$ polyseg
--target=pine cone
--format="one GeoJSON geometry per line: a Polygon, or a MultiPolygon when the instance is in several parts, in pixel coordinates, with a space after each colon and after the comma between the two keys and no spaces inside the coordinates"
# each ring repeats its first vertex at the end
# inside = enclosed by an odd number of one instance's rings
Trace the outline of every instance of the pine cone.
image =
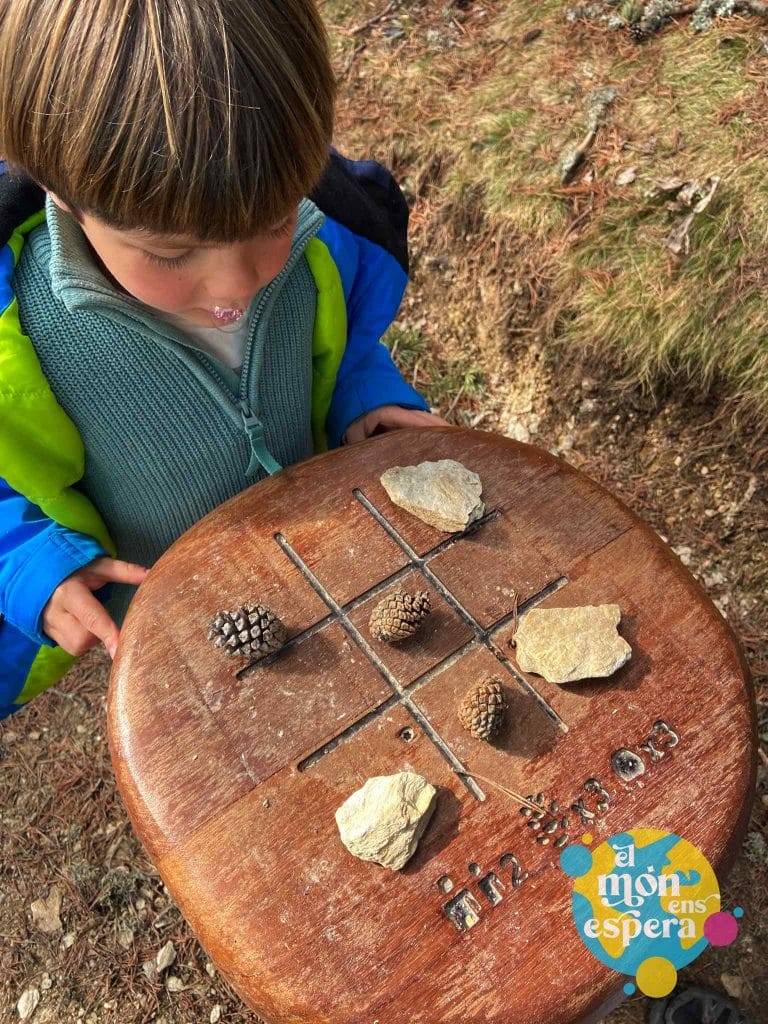
{"type": "Polygon", "coordinates": [[[374,609],[371,615],[369,625],[372,635],[377,639],[392,642],[403,640],[415,634],[431,611],[430,597],[427,591],[420,592],[414,595],[398,590],[384,598],[374,609]]]}
{"type": "Polygon", "coordinates": [[[645,42],[653,33],[648,27],[644,25],[642,21],[638,21],[631,24],[627,31],[629,38],[634,42],[639,44],[645,42]]]}
{"type": "Polygon", "coordinates": [[[278,617],[268,608],[260,604],[242,606],[235,611],[220,611],[211,622],[208,639],[213,640],[216,647],[223,648],[229,655],[239,655],[246,658],[261,658],[278,650],[283,646],[287,638],[286,629],[278,617]]]}
{"type": "Polygon", "coordinates": [[[498,678],[490,677],[471,689],[464,698],[458,712],[460,722],[475,738],[487,740],[497,731],[502,721],[504,711],[507,707],[503,696],[502,683],[498,678]]]}

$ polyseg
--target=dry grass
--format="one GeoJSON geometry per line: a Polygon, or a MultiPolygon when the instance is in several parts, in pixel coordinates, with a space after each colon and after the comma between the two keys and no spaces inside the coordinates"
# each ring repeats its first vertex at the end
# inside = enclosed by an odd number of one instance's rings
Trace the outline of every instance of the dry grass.
{"type": "Polygon", "coordinates": [[[534,6],[485,0],[443,6],[402,2],[363,33],[346,34],[385,5],[370,3],[355,8],[329,0],[323,7],[333,26],[342,75],[341,141],[351,152],[373,151],[400,170],[414,198],[415,239],[430,255],[451,255],[484,306],[492,304],[496,347],[508,345],[510,325],[518,335],[535,332],[558,344],[558,359],[574,364],[585,358],[608,359],[625,382],[655,388],[673,382],[698,395],[714,389],[746,423],[768,423],[768,304],[764,302],[768,245],[768,187],[763,156],[768,142],[766,92],[768,56],[757,19],[731,18],[709,33],[693,35],[685,23],[672,25],[643,47],[598,23],[566,23],[566,3],[549,0],[534,6]],[[693,221],[688,255],[674,256],[664,242],[685,212],[669,212],[663,200],[646,197],[655,179],[675,174],[685,179],[722,178],[714,202],[693,221]],[[584,135],[588,95],[607,85],[619,93],[580,171],[567,186],[559,181],[558,158],[584,135]],[[638,178],[626,187],[616,184],[618,174],[634,166],[638,178]],[[527,43],[523,41],[534,26],[542,33],[527,43]]]}

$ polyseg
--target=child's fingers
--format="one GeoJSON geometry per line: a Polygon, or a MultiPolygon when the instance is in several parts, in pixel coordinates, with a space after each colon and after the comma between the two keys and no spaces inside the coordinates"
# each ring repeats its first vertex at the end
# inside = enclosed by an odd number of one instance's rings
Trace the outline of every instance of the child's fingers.
{"type": "Polygon", "coordinates": [[[353,444],[365,439],[367,435],[364,423],[364,417],[356,421],[347,428],[344,437],[345,444],[353,444]]]}
{"type": "Polygon", "coordinates": [[[103,643],[110,655],[114,657],[120,632],[105,608],[85,584],[71,587],[67,595],[66,606],[63,610],[72,617],[85,632],[94,636],[103,643]]]}
{"type": "Polygon", "coordinates": [[[391,429],[400,429],[408,427],[437,427],[450,425],[439,415],[420,410],[412,410],[394,406],[387,406],[379,410],[378,423],[380,427],[391,429]]]}
{"type": "Polygon", "coordinates": [[[45,633],[66,652],[76,657],[80,656],[99,643],[99,639],[92,633],[84,629],[76,619],[66,611],[59,609],[46,618],[45,633]]]}
{"type": "Polygon", "coordinates": [[[107,557],[99,557],[85,567],[85,573],[94,576],[99,584],[106,581],[138,585],[144,581],[149,570],[139,565],[107,557]]]}

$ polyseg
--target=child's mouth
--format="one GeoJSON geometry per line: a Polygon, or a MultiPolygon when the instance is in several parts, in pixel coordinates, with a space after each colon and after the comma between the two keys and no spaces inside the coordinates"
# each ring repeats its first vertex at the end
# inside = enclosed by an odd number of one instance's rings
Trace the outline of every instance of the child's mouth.
{"type": "Polygon", "coordinates": [[[246,312],[246,308],[241,304],[218,304],[211,308],[202,308],[198,311],[203,314],[212,321],[212,326],[222,331],[229,332],[237,330],[239,324],[246,312]]]}
{"type": "Polygon", "coordinates": [[[243,306],[224,306],[216,305],[212,311],[212,315],[218,326],[227,326],[236,322],[241,319],[245,312],[243,306]]]}

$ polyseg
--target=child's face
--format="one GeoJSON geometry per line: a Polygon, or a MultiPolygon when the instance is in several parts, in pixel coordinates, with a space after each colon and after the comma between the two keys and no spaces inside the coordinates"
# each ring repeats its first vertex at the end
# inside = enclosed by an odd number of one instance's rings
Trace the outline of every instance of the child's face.
{"type": "Polygon", "coordinates": [[[241,242],[228,244],[206,243],[181,236],[156,235],[140,230],[116,229],[86,213],[78,218],[81,227],[107,274],[123,289],[141,302],[205,327],[221,326],[214,314],[214,308],[245,309],[258,291],[274,279],[287,263],[298,211],[294,211],[287,219],[270,231],[241,242]]]}

